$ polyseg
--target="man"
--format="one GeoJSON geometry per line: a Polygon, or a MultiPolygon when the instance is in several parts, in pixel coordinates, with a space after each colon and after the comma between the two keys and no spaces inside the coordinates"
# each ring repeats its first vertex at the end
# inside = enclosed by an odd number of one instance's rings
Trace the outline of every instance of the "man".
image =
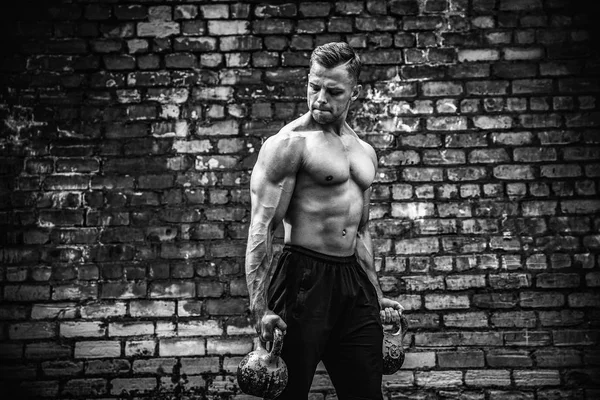
{"type": "Polygon", "coordinates": [[[347,43],[329,43],[315,49],[311,56],[307,93],[308,112],[290,123],[264,142],[251,177],[251,220],[246,256],[246,276],[250,298],[250,308],[256,320],[258,336],[264,342],[272,341],[275,326],[285,332],[282,356],[288,367],[289,382],[279,399],[306,399],[318,363],[322,359],[340,399],[381,399],[382,363],[382,323],[397,322],[403,307],[397,302],[383,297],[374,268],[371,238],[368,229],[370,193],[377,166],[376,154],[372,147],[360,139],[345,121],[350,104],[359,97],[361,86],[357,83],[361,65],[358,56],[347,43]],[[272,241],[275,229],[282,221],[284,225],[284,248],[274,273],[271,268],[273,257],[272,241]]]}

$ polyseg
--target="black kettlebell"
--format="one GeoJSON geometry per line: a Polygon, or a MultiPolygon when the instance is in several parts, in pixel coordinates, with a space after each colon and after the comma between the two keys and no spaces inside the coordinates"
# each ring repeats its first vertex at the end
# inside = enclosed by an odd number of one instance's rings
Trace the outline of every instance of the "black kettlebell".
{"type": "Polygon", "coordinates": [[[384,331],[383,346],[383,375],[390,375],[396,373],[401,367],[405,358],[405,352],[403,346],[403,340],[408,328],[408,321],[404,315],[400,315],[400,322],[393,324],[394,332],[384,331]]]}
{"type": "Polygon", "coordinates": [[[259,348],[246,355],[241,361],[238,367],[237,374],[238,385],[242,391],[247,394],[267,399],[271,399],[276,397],[284,391],[288,381],[288,373],[287,366],[280,356],[283,340],[283,333],[279,328],[275,328],[274,333],[274,339],[270,353],[264,346],[259,339],[259,348]]]}

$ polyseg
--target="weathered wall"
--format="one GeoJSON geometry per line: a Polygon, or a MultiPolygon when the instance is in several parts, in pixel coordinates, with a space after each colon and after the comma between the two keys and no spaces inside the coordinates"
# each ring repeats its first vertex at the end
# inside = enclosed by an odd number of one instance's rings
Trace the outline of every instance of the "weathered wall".
{"type": "MultiPolygon", "coordinates": [[[[19,390],[17,398],[185,398],[191,394],[213,398],[237,394],[233,374],[242,355],[252,349],[252,329],[248,320],[243,258],[249,213],[248,178],[261,142],[306,109],[304,99],[308,57],[314,45],[345,39],[359,50],[365,60],[363,100],[352,109],[351,125],[378,150],[380,168],[373,196],[372,226],[383,290],[404,304],[411,323],[405,368],[385,379],[384,390],[389,399],[599,399],[599,236],[600,116],[598,109],[598,37],[592,29],[595,18],[589,3],[564,0],[419,0],[262,3],[247,1],[75,0],[38,2],[17,1],[18,9],[3,12],[4,39],[2,63],[1,208],[0,327],[3,391],[19,390]]],[[[336,398],[322,368],[315,380],[313,400],[336,398]]]]}

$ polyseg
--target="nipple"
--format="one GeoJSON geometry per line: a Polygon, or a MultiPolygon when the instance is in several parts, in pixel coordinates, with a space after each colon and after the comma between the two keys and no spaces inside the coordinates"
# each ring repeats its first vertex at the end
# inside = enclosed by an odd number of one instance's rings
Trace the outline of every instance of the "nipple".
{"type": "Polygon", "coordinates": [[[326,179],[326,181],[331,181],[333,178],[333,176],[329,175],[331,176],[327,176],[326,179]]]}
{"type": "Polygon", "coordinates": [[[342,235],[345,236],[346,235],[346,231],[344,228],[342,231],[342,235]]]}

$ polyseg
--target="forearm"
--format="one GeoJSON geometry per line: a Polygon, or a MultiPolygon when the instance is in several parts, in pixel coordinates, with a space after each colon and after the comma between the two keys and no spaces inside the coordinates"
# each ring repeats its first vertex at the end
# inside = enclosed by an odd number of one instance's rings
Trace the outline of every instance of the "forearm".
{"type": "Polygon", "coordinates": [[[273,255],[272,243],[273,235],[271,230],[264,224],[253,224],[250,229],[246,252],[245,270],[246,274],[246,280],[248,288],[250,301],[250,309],[253,314],[263,313],[267,308],[267,292],[270,280],[270,270],[272,265],[273,255]]]}
{"type": "Polygon", "coordinates": [[[360,229],[357,235],[355,252],[360,265],[366,273],[369,280],[376,289],[378,300],[382,300],[383,295],[375,269],[374,261],[373,248],[371,237],[367,227],[366,226],[362,229],[360,229]]]}

